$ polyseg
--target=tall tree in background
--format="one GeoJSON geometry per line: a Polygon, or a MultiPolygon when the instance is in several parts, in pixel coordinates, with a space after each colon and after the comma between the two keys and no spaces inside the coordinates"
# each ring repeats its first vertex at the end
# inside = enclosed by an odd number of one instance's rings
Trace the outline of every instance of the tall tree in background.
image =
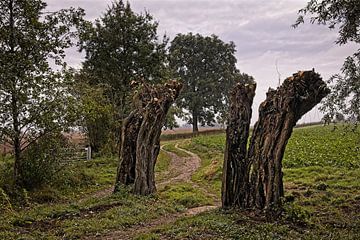
{"type": "MultiPolygon", "coordinates": [[[[299,16],[296,22],[293,26],[296,27],[303,23],[304,23],[304,16],[308,14],[311,15],[310,22],[313,24],[327,25],[331,29],[338,29],[339,35],[336,44],[342,45],[351,42],[356,44],[360,43],[360,0],[328,0],[316,1],[312,0],[307,3],[306,7],[305,7],[299,11],[299,16]]],[[[331,84],[331,92],[323,103],[321,110],[327,113],[330,118],[334,118],[337,113],[341,113],[356,121],[358,124],[360,121],[360,49],[351,56],[347,57],[341,70],[343,74],[338,74],[331,77],[328,82],[331,84]]]]}
{"type": "MultiPolygon", "coordinates": [[[[94,24],[89,23],[81,28],[80,41],[80,50],[85,51],[86,55],[82,73],[91,85],[103,86],[105,96],[114,107],[112,126],[108,131],[115,133],[120,133],[122,119],[124,119],[130,111],[129,96],[131,91],[130,84],[133,80],[145,79],[150,82],[158,82],[162,80],[165,70],[166,51],[165,48],[167,41],[165,37],[161,42],[157,36],[157,30],[158,24],[149,13],[138,14],[132,11],[129,3],[124,4],[123,1],[115,1],[100,19],[96,20],[94,24]]],[[[119,136],[115,135],[116,140],[119,141],[119,136]]]]}
{"type": "Polygon", "coordinates": [[[177,106],[185,109],[189,111],[192,116],[183,118],[193,125],[193,131],[198,132],[198,122],[202,125],[206,124],[210,125],[215,121],[215,116],[223,107],[225,103],[228,90],[233,83],[238,70],[236,69],[235,46],[233,42],[225,43],[215,35],[205,37],[198,34],[178,34],[173,40],[169,49],[169,57],[170,67],[183,82],[184,88],[177,102],[177,106]]]}
{"type": "Polygon", "coordinates": [[[6,142],[13,146],[15,159],[14,168],[14,178],[17,185],[21,186],[23,182],[22,168],[23,164],[22,152],[43,136],[64,130],[73,119],[74,115],[70,111],[72,106],[73,98],[68,92],[72,78],[65,70],[66,63],[62,60],[65,56],[64,50],[72,45],[72,38],[76,35],[71,30],[74,25],[80,22],[84,13],[80,10],[71,9],[47,14],[43,13],[46,5],[42,0],[2,0],[0,4],[0,98],[1,102],[0,109],[0,134],[1,140],[6,142]],[[50,68],[53,64],[58,65],[57,70],[50,68]]]}

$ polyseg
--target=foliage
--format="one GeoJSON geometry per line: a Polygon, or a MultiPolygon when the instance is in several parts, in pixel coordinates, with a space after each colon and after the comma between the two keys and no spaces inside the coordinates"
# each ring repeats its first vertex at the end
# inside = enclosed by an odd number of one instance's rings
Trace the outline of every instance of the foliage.
{"type": "MultiPolygon", "coordinates": [[[[357,44],[360,44],[360,2],[357,0],[320,0],[322,1],[310,0],[304,8],[299,11],[299,17],[293,26],[296,27],[303,23],[304,23],[304,15],[311,14],[310,22],[323,25],[327,25],[330,29],[337,29],[339,35],[336,43],[341,45],[350,42],[357,44]]],[[[342,113],[347,116],[354,122],[360,122],[360,116],[360,49],[351,56],[347,57],[341,70],[343,74],[337,74],[331,77],[328,82],[330,83],[332,92],[325,100],[321,109],[328,114],[330,118],[334,118],[338,112],[342,113]]]]}
{"type": "Polygon", "coordinates": [[[58,171],[60,171],[64,160],[64,148],[68,147],[69,145],[66,138],[61,134],[56,134],[52,135],[48,135],[40,139],[25,150],[22,157],[23,163],[21,166],[21,171],[23,175],[23,187],[29,190],[32,189],[37,188],[43,185],[51,183],[57,175],[58,171]]]}
{"type": "Polygon", "coordinates": [[[22,152],[40,138],[48,134],[64,130],[76,119],[74,98],[68,93],[72,83],[71,73],[66,70],[66,64],[63,60],[65,56],[64,50],[72,45],[72,39],[77,35],[73,30],[73,26],[79,24],[84,14],[83,10],[69,9],[51,13],[43,13],[47,4],[40,0],[4,0],[0,4],[0,98],[2,103],[0,107],[0,140],[5,141],[13,146],[15,154],[15,177],[18,184],[22,184],[22,175],[20,169],[22,152]],[[54,65],[58,67],[53,69],[54,65]]]}
{"type": "Polygon", "coordinates": [[[326,98],[322,105],[320,109],[323,111],[328,113],[330,118],[335,118],[337,121],[339,114],[343,113],[344,115],[349,117],[348,120],[355,123],[360,121],[360,55],[360,51],[355,54],[347,58],[342,68],[342,74],[337,74],[331,77],[329,81],[331,90],[331,94],[326,98]]]}
{"type": "MultiPolygon", "coordinates": [[[[344,133],[343,129],[347,126],[338,126],[334,129],[335,124],[328,126],[313,126],[301,128],[295,128],[288,142],[284,156],[283,163],[285,175],[285,183],[289,177],[293,181],[297,181],[297,178],[312,177],[320,167],[325,171],[322,175],[330,175],[335,174],[334,169],[341,169],[337,174],[340,179],[343,172],[352,169],[360,169],[360,151],[358,143],[358,132],[350,132],[344,133]],[[318,169],[313,171],[308,169],[307,167],[318,169]],[[329,165],[330,169],[325,168],[329,165]]],[[[200,136],[192,138],[190,141],[183,142],[180,146],[199,155],[201,159],[201,166],[197,172],[192,177],[193,180],[206,186],[207,185],[209,190],[219,193],[221,188],[223,158],[223,154],[225,145],[225,134],[218,134],[216,135],[200,136]]],[[[340,184],[344,184],[348,183],[349,179],[344,182],[335,177],[340,184]]],[[[347,177],[353,179],[352,175],[347,177]]]]}
{"type": "Polygon", "coordinates": [[[359,160],[360,154],[358,143],[358,131],[345,133],[342,130],[346,128],[343,126],[339,126],[335,129],[332,125],[324,127],[318,126],[295,129],[291,138],[288,143],[285,153],[283,163],[286,168],[294,167],[313,166],[334,166],[352,168],[359,168],[360,164],[359,160]]]}
{"type": "Polygon", "coordinates": [[[238,70],[236,69],[235,46],[234,42],[225,43],[215,35],[205,37],[198,34],[178,34],[172,41],[169,50],[169,56],[170,66],[176,77],[180,78],[183,82],[184,88],[177,102],[177,107],[186,109],[189,113],[182,116],[184,120],[193,125],[193,131],[198,132],[198,122],[203,126],[206,124],[211,126],[214,122],[216,114],[224,108],[227,93],[229,89],[234,83],[236,76],[239,76],[238,70]]]}
{"type": "Polygon", "coordinates": [[[84,127],[81,128],[86,134],[93,152],[106,152],[106,148],[110,149],[110,154],[115,149],[113,145],[110,141],[114,138],[110,127],[114,125],[112,115],[114,111],[113,106],[104,95],[105,90],[104,87],[99,86],[89,85],[86,80],[82,79],[82,75],[77,75],[76,92],[80,103],[81,115],[79,125],[84,127]]]}
{"type": "MultiPolygon", "coordinates": [[[[160,42],[157,35],[158,23],[154,21],[152,16],[148,13],[138,14],[132,11],[129,3],[124,4],[122,0],[114,2],[107,10],[101,18],[92,23],[88,22],[80,27],[80,41],[79,48],[86,53],[82,71],[83,78],[91,85],[101,87],[104,91],[105,100],[112,105],[112,119],[110,122],[110,131],[116,133],[115,138],[118,143],[121,124],[121,120],[125,118],[130,111],[131,107],[131,82],[140,80],[152,82],[152,83],[161,81],[165,76],[166,69],[165,67],[166,55],[165,47],[167,43],[166,37],[160,42]]],[[[84,126],[90,129],[91,126],[84,126]]]]}
{"type": "Polygon", "coordinates": [[[12,211],[12,204],[11,204],[9,196],[7,195],[5,191],[1,188],[0,189],[0,211],[4,212],[11,211],[12,211]]]}

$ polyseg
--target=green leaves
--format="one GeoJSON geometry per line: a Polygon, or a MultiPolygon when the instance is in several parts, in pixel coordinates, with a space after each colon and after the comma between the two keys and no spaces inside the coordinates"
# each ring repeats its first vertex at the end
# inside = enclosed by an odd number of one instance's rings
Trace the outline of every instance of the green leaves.
{"type": "MultiPolygon", "coordinates": [[[[133,93],[130,84],[133,80],[138,81],[145,81],[153,83],[161,82],[168,76],[166,68],[166,52],[165,47],[167,43],[167,38],[159,40],[157,36],[157,30],[158,24],[149,13],[138,14],[132,11],[129,3],[124,4],[123,1],[115,1],[107,10],[104,15],[93,23],[89,22],[84,22],[78,27],[79,31],[80,41],[78,45],[80,51],[84,51],[86,55],[81,73],[88,83],[96,88],[102,88],[104,97],[108,103],[112,105],[111,120],[109,123],[107,131],[111,131],[115,133],[115,139],[118,143],[121,124],[122,119],[126,117],[132,108],[131,99],[133,93]]],[[[85,127],[90,133],[96,131],[88,121],[85,127]]]]}
{"type": "Polygon", "coordinates": [[[170,66],[176,77],[180,78],[184,84],[184,88],[177,104],[181,108],[187,109],[192,116],[182,118],[196,126],[198,121],[203,125],[212,125],[215,120],[215,116],[219,111],[223,112],[227,102],[227,95],[230,88],[231,88],[237,77],[241,76],[236,68],[235,47],[234,42],[225,43],[215,35],[205,37],[198,34],[194,35],[191,33],[187,34],[178,34],[173,40],[169,49],[169,55],[170,66]]]}
{"type": "Polygon", "coordinates": [[[21,152],[41,138],[49,134],[66,130],[76,118],[76,101],[71,94],[72,82],[72,72],[66,68],[66,64],[63,60],[65,56],[65,49],[72,45],[76,32],[72,31],[73,27],[81,21],[84,14],[83,10],[68,9],[48,14],[42,13],[47,5],[41,0],[5,0],[0,3],[0,52],[0,99],[2,103],[0,107],[0,139],[9,142],[15,148],[15,168],[20,168],[21,152]],[[51,67],[58,64],[56,70],[51,67]]]}
{"type": "MultiPolygon", "coordinates": [[[[304,8],[299,11],[299,16],[293,27],[297,27],[304,22],[304,15],[311,15],[310,22],[323,25],[327,25],[330,29],[338,29],[338,38],[336,43],[340,45],[352,42],[356,44],[360,44],[360,2],[357,0],[326,0],[318,1],[310,0],[304,8]]],[[[331,77],[329,81],[332,92],[327,97],[323,102],[321,110],[327,113],[327,117],[333,118],[338,113],[342,113],[349,117],[352,122],[360,122],[360,91],[360,48],[358,51],[346,59],[341,70],[343,74],[338,74],[331,77]]]]}

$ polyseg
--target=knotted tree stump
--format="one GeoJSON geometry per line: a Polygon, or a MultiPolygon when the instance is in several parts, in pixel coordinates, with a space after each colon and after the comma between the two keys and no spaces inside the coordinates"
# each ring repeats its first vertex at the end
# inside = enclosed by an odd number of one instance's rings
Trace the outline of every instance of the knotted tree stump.
{"type": "Polygon", "coordinates": [[[135,179],[136,150],[136,147],[138,135],[143,118],[138,109],[134,109],[129,115],[123,122],[122,130],[121,135],[121,142],[119,154],[119,163],[118,167],[115,187],[114,191],[117,192],[122,185],[129,185],[134,183],[135,179]]]}
{"type": "Polygon", "coordinates": [[[281,199],[284,195],[283,184],[282,161],[286,145],[296,123],[305,113],[309,111],[325,97],[330,91],[319,75],[313,71],[299,72],[288,78],[284,82],[277,90],[269,90],[265,101],[259,106],[259,119],[255,125],[248,150],[246,146],[248,139],[248,130],[250,122],[252,97],[253,97],[254,87],[246,86],[236,86],[231,96],[230,117],[227,132],[227,139],[224,163],[222,194],[222,208],[237,207],[264,210],[271,217],[278,215],[281,210],[281,199]],[[245,95],[240,97],[240,93],[245,95]]]}
{"type": "Polygon", "coordinates": [[[249,135],[250,122],[252,113],[252,109],[253,99],[255,95],[256,83],[250,84],[238,83],[230,93],[230,101],[228,125],[226,131],[226,143],[224,159],[222,187],[222,202],[224,207],[229,207],[235,204],[241,206],[244,201],[241,199],[247,198],[249,166],[248,159],[246,158],[247,152],[247,142],[249,135]]]}
{"type": "Polygon", "coordinates": [[[161,130],[165,123],[168,110],[179,94],[183,84],[176,81],[170,81],[162,85],[150,85],[143,83],[139,89],[133,100],[136,109],[125,119],[122,130],[122,139],[119,157],[120,161],[115,186],[115,193],[123,185],[127,185],[134,184],[134,194],[145,195],[151,194],[156,191],[154,170],[156,161],[160,148],[160,140],[161,130]]]}

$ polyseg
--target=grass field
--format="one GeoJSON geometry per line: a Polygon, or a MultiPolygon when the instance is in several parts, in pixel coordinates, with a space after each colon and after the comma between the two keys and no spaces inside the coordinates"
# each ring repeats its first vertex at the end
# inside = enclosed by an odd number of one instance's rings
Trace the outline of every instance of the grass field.
{"type": "MultiPolygon", "coordinates": [[[[214,210],[193,216],[181,216],[174,222],[165,223],[144,233],[139,233],[135,239],[360,239],[360,152],[359,133],[345,132],[340,128],[333,132],[333,126],[319,127],[296,128],[288,144],[284,160],[284,174],[286,202],[284,216],[277,221],[268,223],[262,218],[245,212],[214,210]]],[[[27,202],[11,205],[5,197],[4,192],[0,191],[0,239],[77,239],[89,235],[102,234],[146,224],[154,219],[161,219],[173,214],[183,213],[188,208],[211,204],[215,200],[209,198],[210,192],[220,198],[222,166],[225,134],[200,136],[190,139],[163,142],[164,150],[173,152],[185,158],[189,155],[175,148],[175,144],[196,154],[201,158],[201,166],[191,177],[196,186],[188,183],[178,183],[166,187],[153,196],[145,197],[133,196],[126,188],[119,194],[99,197],[103,191],[110,191],[115,178],[117,159],[102,158],[69,167],[69,171],[73,173],[73,179],[61,187],[54,186],[23,193],[27,202]]],[[[171,159],[166,152],[161,152],[158,159],[156,169],[158,181],[166,180],[171,159]]],[[[0,169],[4,166],[8,159],[1,162],[0,169]]]]}
{"type": "MultiPolygon", "coordinates": [[[[333,132],[334,126],[323,126],[313,127],[294,129],[293,135],[288,144],[283,162],[286,197],[289,201],[286,205],[287,210],[282,219],[273,223],[266,223],[263,219],[259,219],[239,213],[231,212],[215,211],[179,221],[176,225],[168,226],[162,229],[162,234],[175,239],[205,239],[209,238],[220,239],[360,239],[360,153],[359,132],[345,132],[340,126],[333,132]]],[[[180,146],[197,154],[202,158],[202,166],[193,177],[194,180],[207,186],[215,192],[219,193],[221,189],[221,176],[223,153],[225,142],[225,133],[214,136],[200,136],[185,142],[180,146]]]]}

